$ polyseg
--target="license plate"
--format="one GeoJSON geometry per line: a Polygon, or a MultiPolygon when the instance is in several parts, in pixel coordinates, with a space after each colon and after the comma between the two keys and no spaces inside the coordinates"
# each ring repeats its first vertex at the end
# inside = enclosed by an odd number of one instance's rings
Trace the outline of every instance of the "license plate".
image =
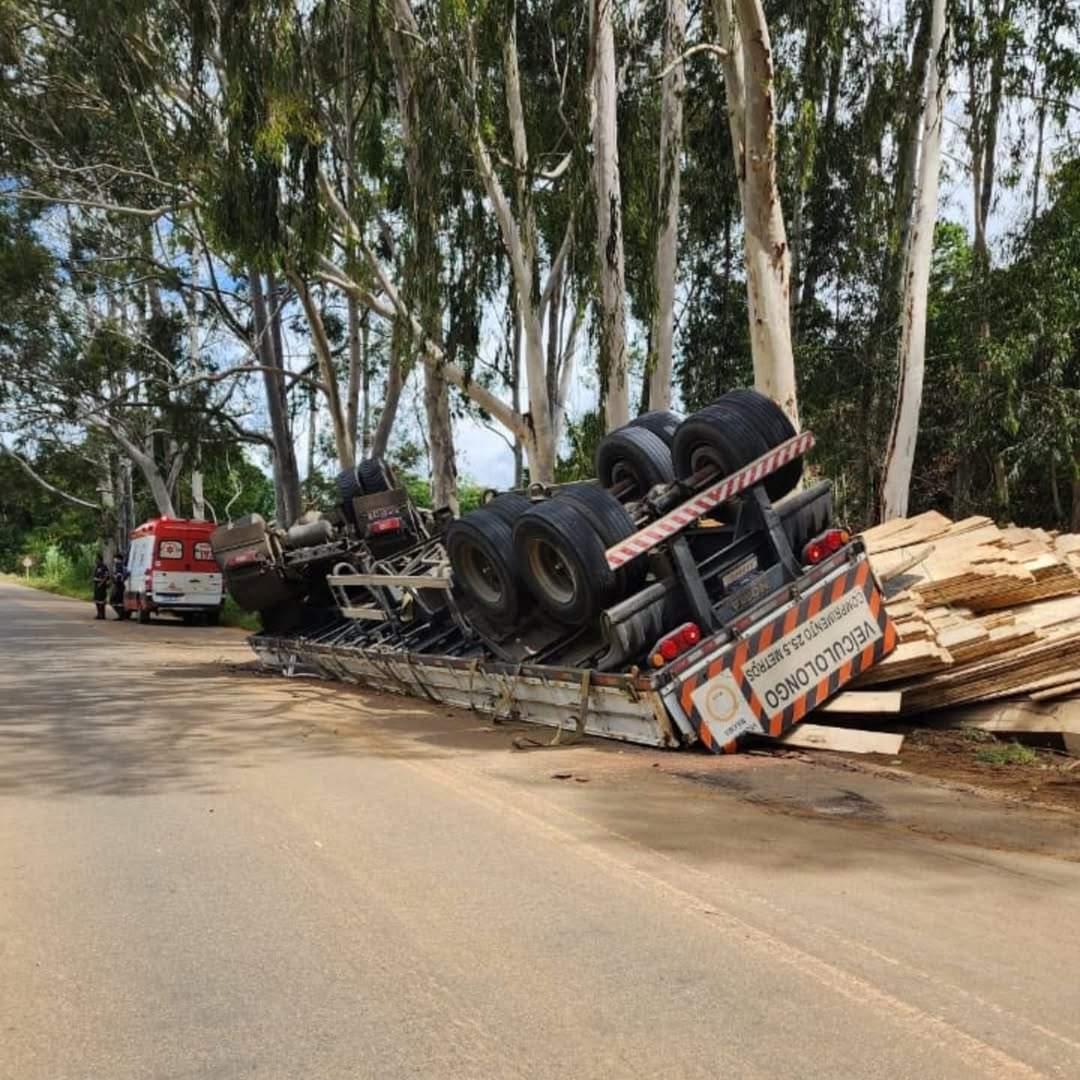
{"type": "Polygon", "coordinates": [[[750,734],[781,735],[861,672],[895,649],[896,632],[886,612],[866,559],[840,568],[798,600],[790,602],[750,627],[742,637],[702,661],[663,692],[670,709],[681,711],[705,745],[719,753],[741,736],[750,734]]]}

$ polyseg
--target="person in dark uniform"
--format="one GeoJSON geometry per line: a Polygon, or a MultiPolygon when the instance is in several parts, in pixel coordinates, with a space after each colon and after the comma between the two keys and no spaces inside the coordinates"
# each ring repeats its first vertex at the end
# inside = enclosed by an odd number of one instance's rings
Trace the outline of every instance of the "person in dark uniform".
{"type": "Polygon", "coordinates": [[[117,554],[114,559],[112,574],[112,590],[110,600],[118,619],[123,620],[127,618],[127,612],[124,607],[125,584],[128,574],[123,555],[117,554]]]}
{"type": "Polygon", "coordinates": [[[106,617],[105,611],[111,577],[110,572],[101,554],[99,553],[93,572],[92,578],[94,603],[96,607],[96,619],[103,621],[106,617]]]}

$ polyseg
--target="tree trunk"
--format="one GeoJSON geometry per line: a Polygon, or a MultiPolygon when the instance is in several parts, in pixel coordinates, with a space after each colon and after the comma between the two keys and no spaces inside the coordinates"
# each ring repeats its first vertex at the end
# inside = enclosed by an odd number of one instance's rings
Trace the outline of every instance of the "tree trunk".
{"type": "Polygon", "coordinates": [[[134,493],[133,488],[132,463],[125,458],[119,461],[119,474],[121,503],[118,515],[118,534],[117,541],[119,549],[126,552],[130,534],[135,527],[134,493]]]}
{"type": "Polygon", "coordinates": [[[748,300],[752,352],[756,387],[780,405],[798,429],[799,417],[789,312],[790,259],[776,178],[776,135],[773,102],[773,64],[769,34],[760,0],[735,0],[740,24],[745,81],[744,88],[743,202],[748,300]]]}
{"type": "Polygon", "coordinates": [[[363,457],[369,457],[371,452],[370,397],[370,378],[371,374],[369,346],[369,326],[370,322],[369,313],[365,311],[362,321],[361,359],[362,369],[361,443],[363,457]]]}
{"type": "Polygon", "coordinates": [[[1074,465],[1074,477],[1072,485],[1072,511],[1070,527],[1070,532],[1075,533],[1080,533],[1080,459],[1074,465]]]}
{"type": "Polygon", "coordinates": [[[1043,164],[1046,111],[1045,105],[1040,103],[1037,112],[1037,135],[1035,159],[1033,168],[1032,197],[1030,224],[1034,224],[1038,217],[1040,196],[1040,187],[1043,164]]]}
{"type": "Polygon", "coordinates": [[[298,274],[290,273],[289,279],[299,298],[310,328],[334,435],[336,452],[340,468],[347,469],[355,465],[355,455],[353,443],[348,431],[347,420],[342,406],[332,352],[320,311],[311,294],[306,281],[298,274]]]}
{"type": "Polygon", "coordinates": [[[1055,526],[1060,525],[1064,519],[1064,510],[1061,498],[1057,472],[1057,464],[1055,456],[1051,454],[1049,461],[1049,479],[1055,526]]]}
{"type": "Polygon", "coordinates": [[[402,359],[396,340],[391,343],[391,355],[388,367],[383,405],[371,444],[370,453],[371,457],[380,457],[385,455],[397,413],[404,384],[404,375],[402,359]]]}
{"type": "MultiPolygon", "coordinates": [[[[674,299],[677,256],[683,116],[683,99],[686,84],[684,62],[678,62],[663,78],[661,88],[661,116],[659,162],[660,176],[658,209],[660,224],[655,266],[657,305],[652,333],[651,363],[647,391],[649,409],[669,409],[671,405],[673,370],[674,299]]],[[[667,0],[663,38],[662,63],[665,70],[684,51],[687,14],[685,0],[667,0]]]]}
{"type": "MultiPolygon", "coordinates": [[[[419,297],[419,314],[424,336],[433,342],[441,339],[442,314],[434,297],[438,296],[440,261],[436,237],[440,208],[436,190],[430,179],[434,172],[421,139],[423,108],[429,104],[420,98],[415,39],[400,32],[414,27],[411,5],[404,0],[397,0],[398,24],[389,35],[409,186],[413,230],[416,289],[406,289],[406,296],[411,302],[414,291],[419,297]]],[[[458,502],[454,439],[448,387],[440,360],[432,358],[424,367],[424,403],[429,439],[432,497],[436,508],[449,507],[457,514],[458,502]]]]}
{"type": "Polygon", "coordinates": [[[897,320],[902,307],[906,279],[905,264],[908,256],[915,205],[914,201],[922,123],[925,111],[926,74],[932,48],[931,13],[924,9],[917,29],[912,54],[912,84],[909,90],[903,126],[898,138],[899,148],[893,207],[893,231],[888,248],[880,308],[888,326],[897,320]]]}
{"type": "Polygon", "coordinates": [[[459,514],[460,507],[458,498],[454,443],[447,385],[438,372],[437,365],[427,365],[424,370],[424,402],[428,428],[431,469],[431,485],[433,505],[437,510],[447,506],[455,517],[459,514]]]}
{"type": "Polygon", "coordinates": [[[107,564],[111,564],[112,559],[117,550],[117,535],[120,531],[116,476],[112,454],[107,452],[104,457],[97,487],[103,514],[101,524],[100,539],[103,556],[107,564]]]}
{"type": "MultiPolygon", "coordinates": [[[[522,332],[520,316],[515,304],[512,314],[513,323],[511,364],[511,382],[512,406],[516,413],[521,411],[522,332]]],[[[521,439],[515,435],[513,441],[513,455],[514,471],[513,486],[518,489],[524,485],[524,448],[521,439]]],[[[557,350],[557,318],[549,318],[548,345],[548,388],[549,400],[553,395],[551,380],[553,360],[552,354],[553,342],[557,350]]],[[[553,300],[551,312],[555,311],[553,300]]]]}
{"type": "Polygon", "coordinates": [[[593,58],[592,89],[594,101],[593,131],[598,257],[600,284],[600,378],[607,430],[611,431],[629,422],[629,388],[626,340],[626,300],[622,221],[622,206],[616,119],[617,99],[616,70],[612,16],[613,0],[592,0],[593,34],[593,58]]]}
{"type": "Polygon", "coordinates": [[[204,492],[204,482],[201,464],[201,452],[197,445],[195,449],[195,461],[191,475],[192,518],[200,522],[206,520],[206,506],[204,492]]]}
{"type": "Polygon", "coordinates": [[[799,427],[798,407],[790,322],[790,259],[776,179],[776,135],[773,102],[773,67],[770,41],[761,0],[713,0],[723,47],[727,50],[724,71],[729,126],[743,213],[749,325],[756,388],[777,402],[799,427]]]}
{"type": "Polygon", "coordinates": [[[358,301],[351,295],[346,297],[348,316],[348,337],[349,359],[346,406],[346,428],[355,449],[359,438],[359,420],[361,388],[363,382],[364,356],[361,335],[361,318],[358,301]]]}
{"type": "Polygon", "coordinates": [[[927,74],[927,87],[917,200],[906,267],[906,283],[899,357],[899,379],[895,411],[886,452],[881,507],[883,520],[905,516],[908,509],[911,479],[919,426],[924,371],[927,301],[934,228],[937,216],[943,113],[947,81],[946,64],[947,58],[945,0],[933,0],[931,27],[932,51],[927,74]]]}
{"type": "Polygon", "coordinates": [[[276,345],[273,320],[268,314],[261,276],[253,268],[249,273],[256,351],[262,367],[274,452],[273,456],[278,522],[283,528],[292,525],[300,515],[299,477],[287,410],[282,373],[283,368],[276,345]]]}
{"type": "Polygon", "coordinates": [[[141,470],[159,515],[163,517],[176,518],[177,514],[167,481],[153,457],[147,450],[141,448],[126,434],[103,417],[91,417],[93,423],[101,430],[111,436],[122,449],[131,462],[141,470]]]}
{"type": "Polygon", "coordinates": [[[305,480],[308,501],[312,496],[312,488],[315,472],[316,441],[318,421],[317,396],[313,390],[309,395],[308,425],[307,438],[307,458],[305,480]]]}
{"type": "MultiPolygon", "coordinates": [[[[194,520],[205,521],[205,504],[201,446],[200,439],[196,436],[192,444],[193,462],[191,478],[192,516],[194,520]]],[[[191,289],[188,293],[188,336],[189,366],[193,376],[201,371],[200,352],[198,336],[198,312],[195,290],[191,289]]],[[[192,279],[194,282],[194,259],[192,259],[192,279]]]]}

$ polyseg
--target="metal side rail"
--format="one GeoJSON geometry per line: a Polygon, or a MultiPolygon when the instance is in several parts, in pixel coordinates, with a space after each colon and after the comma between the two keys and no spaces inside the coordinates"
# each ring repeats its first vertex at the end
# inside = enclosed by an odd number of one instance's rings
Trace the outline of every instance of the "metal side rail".
{"type": "Polygon", "coordinates": [[[302,665],[305,672],[316,671],[324,678],[352,683],[379,691],[402,694],[484,713],[498,720],[515,720],[575,732],[584,705],[586,734],[655,747],[674,748],[697,737],[688,723],[674,723],[663,705],[655,676],[592,673],[583,703],[581,670],[547,665],[513,665],[477,657],[460,657],[403,651],[399,648],[347,641],[324,632],[312,637],[253,636],[249,641],[264,666],[288,675],[302,665]]]}

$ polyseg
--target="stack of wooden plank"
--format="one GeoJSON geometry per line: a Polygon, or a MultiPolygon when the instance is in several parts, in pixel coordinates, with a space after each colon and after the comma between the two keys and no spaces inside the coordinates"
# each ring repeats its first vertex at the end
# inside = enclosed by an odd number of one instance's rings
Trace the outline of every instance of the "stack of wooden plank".
{"type": "MultiPolygon", "coordinates": [[[[1021,716],[1053,704],[1053,713],[1038,730],[1049,730],[1057,714],[1080,717],[1080,536],[1012,526],[1001,528],[983,516],[955,522],[934,511],[911,518],[891,521],[862,534],[873,566],[886,588],[886,607],[898,631],[899,644],[895,652],[852,684],[853,693],[843,694],[830,712],[858,712],[860,697],[877,694],[877,706],[866,722],[896,720],[880,713],[880,691],[893,691],[896,712],[909,716],[959,707],[996,710],[988,722],[1000,724],[1002,716],[1021,716]],[[1021,703],[1024,709],[1001,710],[1021,703]]],[[[829,713],[813,717],[828,722],[829,713]]]]}

